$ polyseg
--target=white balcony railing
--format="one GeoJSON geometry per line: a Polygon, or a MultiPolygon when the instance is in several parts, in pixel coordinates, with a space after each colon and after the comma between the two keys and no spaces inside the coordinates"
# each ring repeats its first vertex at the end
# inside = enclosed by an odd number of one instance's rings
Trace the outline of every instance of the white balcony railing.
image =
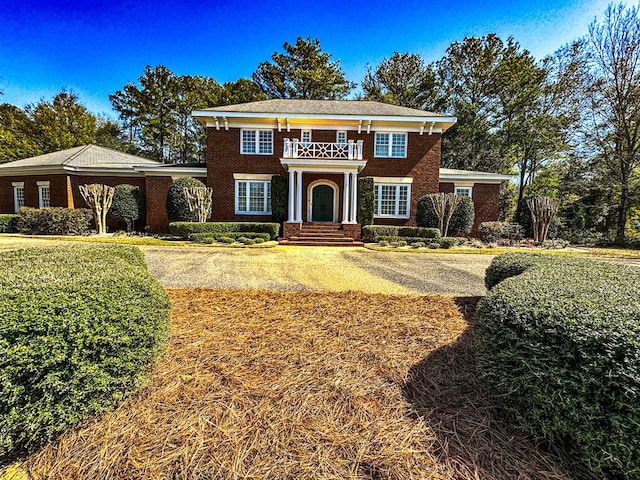
{"type": "Polygon", "coordinates": [[[332,159],[362,160],[363,154],[363,140],[356,141],[350,140],[346,143],[303,142],[298,139],[292,139],[284,138],[283,158],[332,159]]]}

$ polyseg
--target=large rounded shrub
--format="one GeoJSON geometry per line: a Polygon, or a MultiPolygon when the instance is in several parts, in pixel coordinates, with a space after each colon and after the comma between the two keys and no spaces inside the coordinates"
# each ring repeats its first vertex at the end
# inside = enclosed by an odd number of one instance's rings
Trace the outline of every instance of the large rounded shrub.
{"type": "Polygon", "coordinates": [[[152,363],[164,350],[167,335],[170,307],[166,293],[147,271],[142,253],[136,247],[112,246],[71,246],[47,248],[35,248],[3,253],[0,262],[0,463],[19,452],[39,445],[63,430],[98,412],[110,409],[137,389],[144,381],[152,363]]]}
{"type": "Polygon", "coordinates": [[[144,216],[145,208],[144,199],[139,189],[132,185],[128,184],[120,184],[115,187],[111,206],[108,215],[114,218],[123,220],[127,227],[127,231],[132,231],[137,220],[144,216]]]}
{"type": "Polygon", "coordinates": [[[191,177],[182,177],[173,181],[167,192],[166,207],[168,218],[170,222],[183,221],[191,222],[196,220],[194,213],[190,211],[188,203],[183,189],[193,187],[206,187],[201,181],[191,177]]]}
{"type": "MultiPolygon", "coordinates": [[[[472,228],[474,220],[474,205],[471,197],[461,196],[462,201],[457,206],[451,218],[449,225],[448,232],[451,233],[457,232],[462,233],[469,233],[472,228]]],[[[416,221],[418,226],[430,228],[438,228],[439,224],[438,218],[429,195],[424,195],[418,202],[416,213],[416,221]]]]}
{"type": "Polygon", "coordinates": [[[509,254],[495,258],[487,272],[487,285],[493,289],[478,305],[476,329],[478,373],[488,396],[524,429],[537,435],[543,435],[552,441],[569,442],[581,458],[596,470],[616,478],[640,479],[640,330],[640,271],[634,267],[574,258],[509,254]]]}

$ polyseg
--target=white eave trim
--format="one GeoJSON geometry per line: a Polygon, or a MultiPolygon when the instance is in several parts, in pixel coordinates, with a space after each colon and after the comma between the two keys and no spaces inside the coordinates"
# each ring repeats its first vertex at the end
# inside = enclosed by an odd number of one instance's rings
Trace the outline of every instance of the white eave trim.
{"type": "Polygon", "coordinates": [[[467,172],[444,172],[440,171],[439,176],[440,181],[451,181],[470,182],[490,184],[499,184],[503,182],[512,180],[515,176],[500,174],[495,174],[480,172],[475,172],[471,171],[467,172]]]}
{"type": "Polygon", "coordinates": [[[136,171],[143,173],[147,176],[163,176],[186,175],[191,175],[203,177],[207,176],[207,167],[172,167],[152,166],[147,167],[136,167],[136,171]]]}
{"type": "Polygon", "coordinates": [[[441,116],[408,116],[358,115],[332,114],[296,114],[262,113],[238,112],[206,111],[192,111],[192,116],[198,118],[202,117],[207,118],[248,118],[287,119],[313,119],[336,120],[373,121],[388,121],[411,122],[421,123],[424,122],[449,123],[456,123],[457,117],[441,116]]]}
{"type": "Polygon", "coordinates": [[[193,175],[207,177],[207,167],[173,167],[151,166],[137,166],[125,168],[85,167],[57,166],[52,166],[1,168],[0,173],[2,177],[19,175],[24,176],[60,174],[90,175],[121,176],[127,176],[136,177],[145,176],[150,174],[156,176],[193,175]]]}

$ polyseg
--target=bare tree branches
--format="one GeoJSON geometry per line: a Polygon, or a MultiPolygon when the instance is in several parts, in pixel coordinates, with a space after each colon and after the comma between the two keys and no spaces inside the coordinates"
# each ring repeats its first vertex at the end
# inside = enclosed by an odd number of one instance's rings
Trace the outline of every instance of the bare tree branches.
{"type": "Polygon", "coordinates": [[[205,222],[210,215],[212,206],[212,196],[213,190],[209,187],[184,187],[183,191],[188,204],[189,209],[194,215],[196,222],[205,222]]]}
{"type": "Polygon", "coordinates": [[[101,184],[88,184],[79,186],[80,193],[87,204],[91,209],[93,213],[97,231],[99,235],[106,233],[106,218],[108,210],[111,206],[115,189],[109,186],[101,184]]]}

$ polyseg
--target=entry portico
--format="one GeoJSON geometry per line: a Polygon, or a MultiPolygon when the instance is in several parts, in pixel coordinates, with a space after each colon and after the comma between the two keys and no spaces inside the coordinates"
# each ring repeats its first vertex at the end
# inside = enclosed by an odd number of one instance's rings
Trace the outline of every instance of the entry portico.
{"type": "Polygon", "coordinates": [[[362,157],[362,141],[355,142],[351,141],[344,144],[321,142],[307,142],[303,144],[296,139],[284,138],[283,156],[279,161],[288,173],[288,223],[302,223],[305,216],[308,222],[329,222],[336,223],[338,219],[340,193],[338,183],[328,178],[318,179],[309,184],[307,191],[307,206],[303,207],[304,174],[320,174],[320,176],[329,176],[342,175],[342,214],[340,220],[341,224],[357,224],[357,184],[359,172],[365,167],[367,162],[362,157]],[[333,198],[323,198],[321,191],[329,191],[322,186],[330,187],[333,198]],[[324,202],[321,208],[313,204],[319,201],[324,202]]]}

